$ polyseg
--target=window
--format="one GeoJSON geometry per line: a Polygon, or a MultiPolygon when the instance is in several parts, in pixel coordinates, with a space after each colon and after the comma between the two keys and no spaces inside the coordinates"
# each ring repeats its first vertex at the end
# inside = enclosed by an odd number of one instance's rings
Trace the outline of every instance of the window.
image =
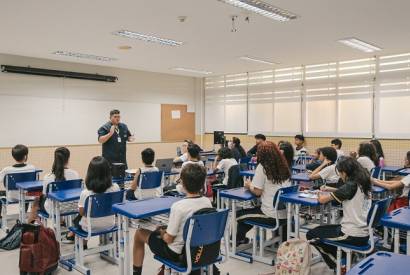
{"type": "Polygon", "coordinates": [[[410,102],[410,54],[401,54],[399,55],[380,56],[379,61],[379,68],[376,95],[376,125],[375,125],[377,137],[392,138],[410,138],[410,114],[409,110],[410,102]]]}

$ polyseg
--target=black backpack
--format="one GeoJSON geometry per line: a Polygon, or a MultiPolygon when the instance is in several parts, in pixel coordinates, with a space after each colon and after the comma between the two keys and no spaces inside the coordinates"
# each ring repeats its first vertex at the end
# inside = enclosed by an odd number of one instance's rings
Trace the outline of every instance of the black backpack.
{"type": "Polygon", "coordinates": [[[230,167],[228,171],[228,176],[227,189],[237,188],[245,186],[244,185],[243,178],[240,174],[240,165],[234,165],[230,167]]]}
{"type": "Polygon", "coordinates": [[[18,220],[17,219],[16,223],[3,239],[0,240],[0,249],[8,250],[12,250],[16,249],[20,247],[21,239],[23,228],[22,223],[18,220]]]}

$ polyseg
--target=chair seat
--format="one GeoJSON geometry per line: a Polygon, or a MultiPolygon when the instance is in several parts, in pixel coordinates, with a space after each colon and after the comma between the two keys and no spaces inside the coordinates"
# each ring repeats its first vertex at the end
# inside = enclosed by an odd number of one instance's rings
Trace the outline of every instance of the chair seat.
{"type": "MultiPolygon", "coordinates": [[[[181,263],[174,262],[164,258],[154,255],[154,259],[160,262],[166,266],[178,272],[186,272],[188,268],[181,263]]],[[[207,265],[200,266],[194,265],[192,266],[192,270],[197,270],[204,267],[209,266],[207,265]]],[[[217,263],[222,261],[222,256],[219,256],[214,263],[217,263]]]]}
{"type": "MultiPolygon", "coordinates": [[[[19,202],[19,200],[18,199],[14,200],[7,200],[7,202],[5,197],[1,197],[3,198],[0,198],[0,200],[2,204],[6,204],[6,202],[9,204],[18,204],[19,202]]],[[[25,200],[26,204],[28,202],[32,202],[33,200],[34,199],[30,199],[26,198],[25,200]]]]}
{"type": "Polygon", "coordinates": [[[251,225],[251,226],[255,226],[267,229],[273,229],[276,227],[273,225],[260,223],[253,221],[244,221],[244,224],[251,225]]]}
{"type": "Polygon", "coordinates": [[[362,252],[369,250],[371,247],[370,243],[366,244],[368,245],[361,246],[357,246],[344,243],[342,243],[335,241],[324,239],[320,241],[322,242],[329,245],[340,247],[356,251],[364,251],[362,252]]]}
{"type": "Polygon", "coordinates": [[[40,217],[45,219],[49,219],[49,215],[46,211],[40,210],[39,209],[38,214],[40,217]]]}
{"type": "MultiPolygon", "coordinates": [[[[99,231],[95,231],[91,233],[91,236],[97,236],[106,234],[118,231],[118,230],[117,226],[115,226],[99,231]]],[[[88,236],[88,232],[76,227],[69,227],[69,230],[75,234],[83,238],[87,238],[88,236]]]]}

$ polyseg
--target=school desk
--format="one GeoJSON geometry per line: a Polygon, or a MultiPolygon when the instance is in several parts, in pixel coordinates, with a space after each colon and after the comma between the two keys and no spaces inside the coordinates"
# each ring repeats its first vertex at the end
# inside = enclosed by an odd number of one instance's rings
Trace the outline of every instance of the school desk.
{"type": "Polygon", "coordinates": [[[407,255],[410,255],[410,207],[404,207],[395,210],[390,213],[385,215],[381,220],[382,225],[389,228],[393,228],[394,234],[394,252],[399,254],[400,245],[400,241],[399,230],[406,231],[406,251],[407,255]]]}
{"type": "MultiPolygon", "coordinates": [[[[228,208],[231,209],[231,225],[230,223],[231,229],[232,238],[231,245],[229,246],[230,252],[230,257],[232,257],[249,262],[253,259],[247,254],[241,253],[237,253],[236,240],[237,227],[236,216],[236,209],[238,205],[255,199],[256,197],[248,190],[242,187],[241,188],[237,188],[226,190],[221,190],[219,194],[223,202],[226,201],[228,204],[228,208]]],[[[224,205],[224,203],[221,204],[224,205]]]]}
{"type": "Polygon", "coordinates": [[[22,223],[26,222],[25,204],[26,200],[26,192],[35,191],[41,191],[43,188],[43,181],[41,180],[36,180],[38,181],[34,181],[20,182],[16,183],[16,186],[19,190],[19,219],[22,223]]]}
{"type": "Polygon", "coordinates": [[[393,174],[393,175],[397,173],[399,170],[403,169],[403,167],[397,166],[383,166],[385,167],[381,168],[382,178],[384,181],[386,178],[386,174],[393,174]]]}
{"type": "Polygon", "coordinates": [[[409,267],[410,257],[405,255],[396,254],[389,252],[376,252],[361,261],[354,266],[351,270],[347,272],[347,275],[384,275],[388,274],[397,275],[406,275],[410,274],[409,267]]]}
{"type": "Polygon", "coordinates": [[[161,197],[157,198],[153,198],[134,201],[129,201],[122,203],[113,205],[113,210],[118,216],[117,223],[118,221],[119,247],[119,251],[120,263],[119,274],[124,275],[128,275],[132,274],[132,268],[130,250],[129,224],[130,220],[134,219],[137,220],[149,218],[159,215],[169,213],[171,208],[172,204],[182,199],[178,197],[161,197]]]}

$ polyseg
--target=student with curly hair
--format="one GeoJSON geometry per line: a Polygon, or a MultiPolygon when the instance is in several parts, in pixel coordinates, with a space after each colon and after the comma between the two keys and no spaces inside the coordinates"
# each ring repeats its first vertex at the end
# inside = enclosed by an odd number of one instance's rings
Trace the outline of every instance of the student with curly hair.
{"type": "Polygon", "coordinates": [[[252,226],[245,224],[245,221],[253,221],[274,226],[276,222],[275,218],[286,220],[286,210],[281,210],[276,212],[273,206],[273,199],[277,191],[282,187],[291,186],[290,178],[291,174],[286,159],[279,149],[274,143],[267,141],[260,143],[257,148],[257,154],[258,164],[255,170],[255,174],[252,181],[245,181],[245,187],[255,195],[261,198],[261,206],[249,209],[245,209],[238,211],[237,216],[238,227],[237,234],[237,243],[240,244],[249,242],[246,235],[249,230],[251,230],[252,226]]]}

